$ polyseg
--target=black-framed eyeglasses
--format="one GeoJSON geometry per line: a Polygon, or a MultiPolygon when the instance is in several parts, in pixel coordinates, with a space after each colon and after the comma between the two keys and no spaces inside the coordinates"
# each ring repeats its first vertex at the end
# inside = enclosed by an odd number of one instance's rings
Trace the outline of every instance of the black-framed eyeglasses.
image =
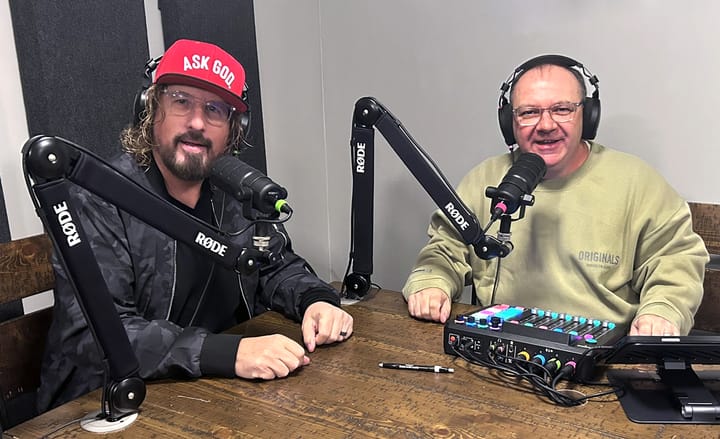
{"type": "Polygon", "coordinates": [[[192,112],[198,104],[202,107],[204,120],[211,125],[219,127],[226,125],[235,110],[236,109],[223,101],[211,100],[203,100],[183,91],[164,89],[161,93],[167,97],[167,103],[166,108],[169,113],[175,116],[186,116],[192,112]]]}
{"type": "Polygon", "coordinates": [[[572,121],[578,108],[584,103],[582,102],[577,103],[569,102],[561,102],[548,107],[543,107],[523,106],[513,109],[513,113],[519,126],[534,126],[541,120],[542,116],[545,111],[549,112],[551,118],[558,123],[564,123],[572,121]]]}

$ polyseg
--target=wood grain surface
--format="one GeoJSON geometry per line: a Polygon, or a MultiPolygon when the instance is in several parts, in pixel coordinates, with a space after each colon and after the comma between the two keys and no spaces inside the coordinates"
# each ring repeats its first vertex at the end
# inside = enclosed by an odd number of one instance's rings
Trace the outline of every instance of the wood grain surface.
{"type": "Polygon", "coordinates": [[[0,303],[4,303],[54,288],[54,275],[50,259],[52,252],[52,243],[47,235],[37,235],[5,243],[0,243],[0,303]]]}
{"type": "MultiPolygon", "coordinates": [[[[616,398],[610,396],[572,408],[559,407],[532,393],[525,387],[485,369],[443,353],[443,325],[415,320],[408,316],[405,303],[400,293],[383,290],[371,292],[367,299],[345,308],[354,316],[355,332],[347,342],[319,348],[310,355],[312,363],[286,378],[271,381],[207,378],[190,381],[148,382],[147,396],[137,420],[126,429],[111,436],[118,438],[170,437],[177,438],[215,437],[220,438],[522,438],[718,438],[720,433],[718,426],[639,424],[629,421],[616,398]],[[452,366],[457,371],[452,374],[380,369],[377,362],[406,362],[452,366]]],[[[8,432],[18,438],[54,437],[75,438],[96,436],[81,429],[76,419],[99,409],[100,393],[96,391],[14,428],[8,432]]],[[[233,330],[252,335],[283,333],[300,341],[300,326],[273,312],[269,312],[233,330]]],[[[570,385],[586,393],[595,393],[606,388],[570,385]]],[[[469,306],[458,304],[453,311],[469,310],[469,306]]]]}

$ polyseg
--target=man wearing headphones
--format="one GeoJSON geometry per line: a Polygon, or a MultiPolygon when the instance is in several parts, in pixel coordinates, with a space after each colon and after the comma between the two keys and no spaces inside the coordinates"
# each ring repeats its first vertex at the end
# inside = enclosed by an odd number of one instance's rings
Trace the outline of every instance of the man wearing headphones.
{"type": "MultiPolygon", "coordinates": [[[[340,308],[339,293],[315,276],[308,263],[294,253],[285,229],[279,224],[271,225],[269,248],[281,258],[263,265],[251,274],[240,274],[219,264],[84,190],[76,188],[72,196],[77,198],[82,225],[87,232],[104,277],[139,363],[141,379],[176,377],[189,378],[210,375],[267,380],[285,376],[310,362],[304,348],[313,353],[317,345],[345,341],[353,332],[353,318],[340,308]],[[301,323],[304,347],[282,334],[254,337],[218,333],[271,308],[301,323]]],[[[207,179],[214,159],[237,148],[246,133],[249,109],[244,93],[245,73],[241,64],[221,48],[199,41],[177,40],[155,66],[155,80],[141,95],[136,124],[122,131],[123,154],[111,163],[122,173],[188,213],[229,233],[241,231],[232,239],[243,248],[251,248],[255,228],[244,215],[244,205],[212,185],[207,179]]],[[[38,407],[41,412],[103,385],[103,361],[62,266],[55,261],[56,278],[54,316],[42,368],[42,382],[38,394],[38,407]]]]}
{"type": "MultiPolygon", "coordinates": [[[[561,55],[544,55],[530,60],[519,67],[503,85],[499,111],[501,130],[511,152],[483,161],[467,174],[456,191],[478,218],[488,218],[492,203],[484,194],[486,187],[498,185],[520,153],[535,153],[545,161],[547,172],[535,191],[535,203],[520,221],[513,222],[512,238],[515,250],[506,258],[480,259],[470,246],[463,243],[453,226],[439,210],[433,214],[429,228],[429,242],[422,250],[403,290],[410,314],[417,318],[444,322],[450,317],[452,301],[459,299],[464,286],[472,284],[482,306],[499,303],[550,310],[629,325],[629,335],[680,335],[689,333],[702,298],[704,269],[709,257],[701,238],[693,232],[688,205],[659,174],[636,157],[610,149],[593,141],[599,121],[600,103],[596,77],[590,75],[582,64],[561,55]],[[592,96],[587,96],[584,75],[596,89],[592,96]],[[509,102],[504,96],[510,88],[509,102]]],[[[486,233],[494,236],[499,229],[496,222],[486,233]]]]}

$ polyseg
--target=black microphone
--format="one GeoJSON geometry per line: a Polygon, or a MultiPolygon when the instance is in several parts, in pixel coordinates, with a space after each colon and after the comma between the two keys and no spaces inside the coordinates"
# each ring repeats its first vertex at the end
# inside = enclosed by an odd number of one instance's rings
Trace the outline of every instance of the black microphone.
{"type": "Polygon", "coordinates": [[[241,201],[251,201],[252,207],[263,213],[269,214],[277,212],[291,213],[291,209],[285,200],[288,194],[286,189],[275,183],[263,173],[244,162],[230,155],[222,155],[215,160],[211,169],[210,181],[222,190],[241,201]]]}
{"type": "Polygon", "coordinates": [[[532,153],[523,153],[517,160],[509,170],[498,187],[494,188],[490,187],[486,189],[486,196],[490,197],[493,201],[491,209],[492,219],[495,220],[504,214],[512,215],[523,204],[532,204],[533,199],[526,196],[531,194],[544,176],[546,172],[546,165],[543,159],[539,155],[532,153]]]}

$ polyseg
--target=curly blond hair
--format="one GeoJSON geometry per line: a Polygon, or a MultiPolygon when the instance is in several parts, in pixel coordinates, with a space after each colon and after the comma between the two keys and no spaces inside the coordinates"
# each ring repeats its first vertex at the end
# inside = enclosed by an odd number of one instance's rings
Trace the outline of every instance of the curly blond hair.
{"type": "MultiPolygon", "coordinates": [[[[129,126],[122,130],[120,137],[123,151],[132,155],[140,166],[149,166],[151,162],[151,152],[155,145],[154,141],[153,124],[157,117],[164,117],[159,104],[159,96],[168,86],[153,84],[147,90],[146,108],[142,113],[138,124],[129,126]]],[[[240,122],[241,114],[236,112],[230,117],[230,128],[226,147],[228,151],[238,152],[244,149],[248,145],[244,140],[244,133],[240,122]]]]}

